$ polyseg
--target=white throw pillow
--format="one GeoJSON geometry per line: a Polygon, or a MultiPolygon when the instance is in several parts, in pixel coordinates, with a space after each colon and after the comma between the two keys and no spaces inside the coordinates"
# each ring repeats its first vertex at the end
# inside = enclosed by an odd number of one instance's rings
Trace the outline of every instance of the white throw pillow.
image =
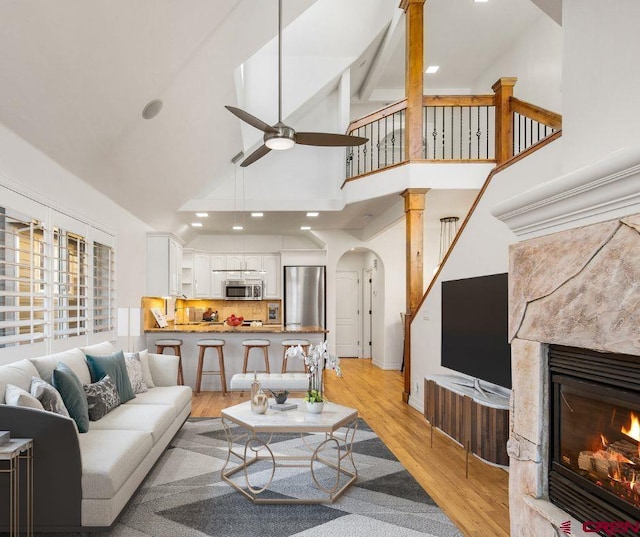
{"type": "Polygon", "coordinates": [[[31,395],[38,399],[45,410],[57,413],[66,417],[70,417],[59,392],[54,387],[38,377],[33,377],[31,385],[31,395]]]}
{"type": "Polygon", "coordinates": [[[139,353],[135,352],[136,353],[124,353],[125,363],[130,382],[134,393],[137,394],[147,392],[148,388],[144,380],[143,373],[143,369],[139,353]]]}
{"type": "Polygon", "coordinates": [[[39,400],[26,391],[12,384],[7,384],[5,392],[5,400],[7,405],[31,408],[41,410],[45,409],[39,400]]]}
{"type": "Polygon", "coordinates": [[[147,388],[155,388],[155,384],[151,372],[149,362],[149,356],[148,351],[149,350],[145,349],[138,352],[142,366],[143,378],[147,388]]]}

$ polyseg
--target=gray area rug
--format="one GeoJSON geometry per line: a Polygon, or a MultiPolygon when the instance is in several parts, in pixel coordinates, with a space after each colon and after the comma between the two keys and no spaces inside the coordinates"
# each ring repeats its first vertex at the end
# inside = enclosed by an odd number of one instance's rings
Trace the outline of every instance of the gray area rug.
{"type": "MultiPolygon", "coordinates": [[[[310,505],[256,505],[221,480],[220,471],[227,457],[228,445],[220,418],[210,419],[189,419],[182,428],[121,517],[119,524],[110,533],[100,535],[115,537],[202,537],[206,536],[227,537],[308,537],[322,535],[342,537],[381,537],[422,536],[452,537],[463,535],[364,422],[360,420],[353,447],[358,479],[334,504],[310,505]]],[[[306,496],[315,488],[306,468],[278,468],[267,493],[272,497],[294,498],[303,491],[306,496]]],[[[298,454],[305,448],[299,435],[274,435],[269,444],[275,453],[298,454]]],[[[251,465],[251,478],[258,484],[267,480],[272,470],[265,462],[251,465]]],[[[318,468],[318,480],[331,479],[331,470],[318,468]]],[[[303,440],[311,444],[318,439],[318,435],[309,435],[303,440]]],[[[244,473],[238,472],[237,482],[244,484],[244,473]]]]}

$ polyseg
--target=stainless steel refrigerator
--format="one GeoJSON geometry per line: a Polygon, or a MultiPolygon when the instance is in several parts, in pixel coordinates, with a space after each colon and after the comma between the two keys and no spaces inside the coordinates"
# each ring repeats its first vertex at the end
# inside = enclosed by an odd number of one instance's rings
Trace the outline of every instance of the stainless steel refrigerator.
{"type": "Polygon", "coordinates": [[[284,323],[286,327],[311,326],[319,326],[325,329],[326,321],[325,287],[325,266],[284,266],[284,323]]]}

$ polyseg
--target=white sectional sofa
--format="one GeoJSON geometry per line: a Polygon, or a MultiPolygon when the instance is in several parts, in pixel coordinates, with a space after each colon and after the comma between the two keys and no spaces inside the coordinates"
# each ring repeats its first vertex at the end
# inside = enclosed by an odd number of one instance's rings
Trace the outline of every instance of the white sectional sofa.
{"type": "MultiPolygon", "coordinates": [[[[50,383],[53,371],[59,362],[64,362],[85,385],[91,381],[85,354],[100,355],[110,354],[115,350],[109,342],[81,349],[75,349],[52,355],[18,361],[0,367],[0,430],[9,430],[12,437],[29,437],[34,439],[34,523],[36,532],[90,531],[112,527],[120,513],[191,412],[191,391],[189,387],[176,385],[178,364],[176,356],[148,354],[149,371],[155,387],[114,409],[98,421],[91,421],[88,433],[79,433],[73,420],[52,412],[4,404],[6,384],[13,384],[29,392],[32,376],[38,376],[50,383]]],[[[0,531],[9,531],[3,524],[7,522],[8,488],[0,488],[0,531]]]]}

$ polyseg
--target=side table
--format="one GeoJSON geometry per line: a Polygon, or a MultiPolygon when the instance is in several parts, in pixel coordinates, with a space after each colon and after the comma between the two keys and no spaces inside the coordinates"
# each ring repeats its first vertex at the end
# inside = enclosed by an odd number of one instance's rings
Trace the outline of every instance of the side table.
{"type": "Polygon", "coordinates": [[[0,469],[0,473],[8,474],[10,491],[9,498],[9,537],[20,537],[20,493],[19,489],[20,479],[20,460],[26,460],[26,533],[27,537],[33,537],[33,440],[26,438],[13,438],[6,444],[0,446],[0,463],[7,468],[0,469]]]}

